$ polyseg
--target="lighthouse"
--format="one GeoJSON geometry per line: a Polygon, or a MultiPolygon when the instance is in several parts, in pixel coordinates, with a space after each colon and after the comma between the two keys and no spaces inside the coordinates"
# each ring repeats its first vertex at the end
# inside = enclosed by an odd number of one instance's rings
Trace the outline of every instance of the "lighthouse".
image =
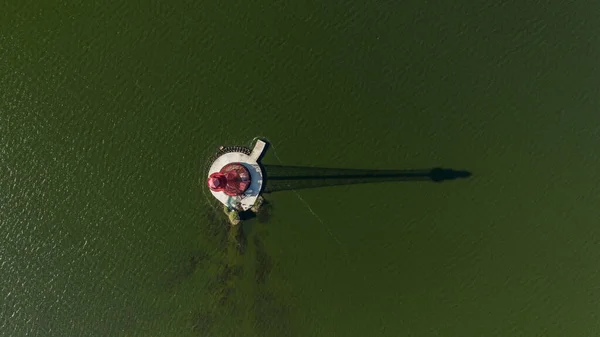
{"type": "Polygon", "coordinates": [[[218,192],[222,192],[229,196],[238,196],[243,195],[250,185],[252,180],[249,170],[240,163],[231,163],[226,165],[218,172],[211,173],[208,180],[209,188],[213,191],[218,192]]]}
{"type": "Polygon", "coordinates": [[[213,196],[231,210],[245,211],[250,209],[256,204],[263,186],[263,172],[258,162],[267,145],[264,141],[257,139],[252,150],[245,147],[221,147],[208,172],[207,183],[209,189],[213,196]]]}

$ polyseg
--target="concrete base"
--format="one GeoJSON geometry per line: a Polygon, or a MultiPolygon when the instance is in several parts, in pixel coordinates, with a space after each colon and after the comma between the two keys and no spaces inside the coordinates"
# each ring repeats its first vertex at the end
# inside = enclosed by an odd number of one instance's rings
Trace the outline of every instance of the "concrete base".
{"type": "Polygon", "coordinates": [[[266,143],[258,139],[250,156],[240,152],[232,152],[226,153],[218,157],[213,163],[210,168],[208,175],[212,173],[220,171],[225,165],[232,163],[240,163],[250,172],[251,178],[251,184],[242,196],[230,196],[222,192],[210,191],[219,201],[231,209],[243,210],[245,211],[251,208],[255,203],[261,191],[263,183],[263,173],[257,161],[265,147],[266,143]]]}

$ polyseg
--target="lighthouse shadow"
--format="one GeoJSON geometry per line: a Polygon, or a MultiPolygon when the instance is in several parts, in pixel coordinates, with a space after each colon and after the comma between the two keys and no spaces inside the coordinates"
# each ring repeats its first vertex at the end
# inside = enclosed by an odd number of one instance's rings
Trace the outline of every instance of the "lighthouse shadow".
{"type": "Polygon", "coordinates": [[[471,172],[463,170],[458,170],[435,167],[430,169],[406,170],[372,170],[350,169],[306,167],[273,165],[263,165],[263,172],[264,181],[263,190],[264,193],[271,193],[280,191],[322,187],[357,184],[391,182],[432,182],[439,183],[452,180],[468,178],[472,176],[471,172]]]}

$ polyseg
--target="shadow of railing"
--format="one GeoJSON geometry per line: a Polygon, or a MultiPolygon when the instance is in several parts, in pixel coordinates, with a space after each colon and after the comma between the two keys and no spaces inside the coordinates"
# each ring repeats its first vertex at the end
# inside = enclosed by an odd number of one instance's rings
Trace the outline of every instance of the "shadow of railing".
{"type": "Polygon", "coordinates": [[[263,170],[264,178],[263,193],[271,193],[280,191],[343,185],[390,182],[440,182],[470,177],[472,173],[468,171],[439,168],[426,169],[422,170],[370,170],[327,168],[304,167],[272,165],[264,165],[263,170]]]}

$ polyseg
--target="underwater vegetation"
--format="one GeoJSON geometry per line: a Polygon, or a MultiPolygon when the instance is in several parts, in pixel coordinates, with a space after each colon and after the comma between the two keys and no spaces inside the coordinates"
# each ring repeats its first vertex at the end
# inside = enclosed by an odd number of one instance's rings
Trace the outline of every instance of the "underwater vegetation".
{"type": "Polygon", "coordinates": [[[247,336],[285,336],[291,333],[284,317],[291,312],[291,306],[277,287],[283,283],[275,268],[276,264],[265,239],[268,235],[268,219],[273,205],[264,199],[258,213],[247,211],[254,216],[235,211],[242,220],[233,226],[229,218],[230,211],[212,203],[208,212],[202,215],[198,249],[191,251],[184,255],[176,262],[167,278],[165,291],[172,294],[196,288],[201,298],[190,312],[187,320],[190,334],[196,336],[242,335],[247,336]],[[221,211],[226,212],[229,216],[223,217],[221,211]]]}

